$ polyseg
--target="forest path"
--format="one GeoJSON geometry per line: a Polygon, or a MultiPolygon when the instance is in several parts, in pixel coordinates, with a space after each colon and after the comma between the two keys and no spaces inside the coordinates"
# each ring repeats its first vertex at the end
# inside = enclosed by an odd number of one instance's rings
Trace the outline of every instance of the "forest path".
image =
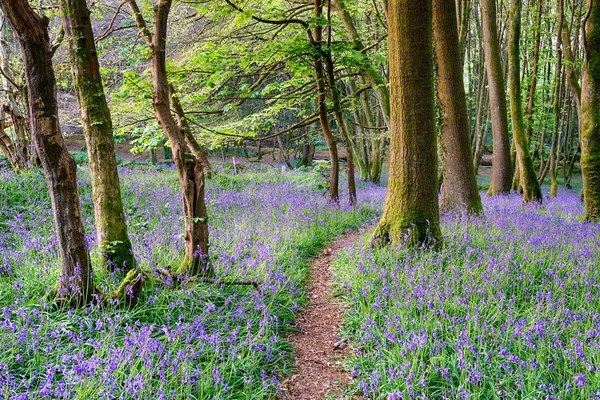
{"type": "Polygon", "coordinates": [[[295,364],[297,369],[294,374],[288,377],[282,382],[280,400],[313,400],[324,399],[329,394],[340,394],[351,379],[350,373],[343,371],[341,363],[350,350],[339,340],[338,335],[343,308],[338,300],[332,294],[333,275],[331,269],[331,264],[341,249],[350,246],[360,238],[365,230],[361,230],[349,234],[329,244],[324,251],[312,260],[309,276],[309,283],[308,304],[296,318],[296,331],[287,338],[294,346],[296,350],[295,364]]]}

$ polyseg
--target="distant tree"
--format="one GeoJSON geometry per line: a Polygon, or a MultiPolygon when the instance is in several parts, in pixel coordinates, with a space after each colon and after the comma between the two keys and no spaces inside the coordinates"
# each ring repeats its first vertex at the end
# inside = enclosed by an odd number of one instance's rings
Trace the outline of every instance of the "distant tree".
{"type": "Polygon", "coordinates": [[[136,263],[128,233],[121,197],[120,185],[114,147],[113,129],[111,115],[105,96],[89,11],[85,0],[60,0],[60,6],[64,29],[66,33],[73,77],[73,83],[77,94],[86,142],[92,184],[94,211],[98,247],[109,269],[118,268],[125,271],[136,267],[136,263]]]}
{"type": "Polygon", "coordinates": [[[581,164],[584,186],[583,190],[585,206],[585,219],[597,221],[600,219],[600,97],[600,0],[587,0],[588,9],[584,22],[584,64],[582,80],[582,93],[581,100],[582,118],[581,141],[581,164]]]}
{"type": "Polygon", "coordinates": [[[433,68],[432,2],[421,0],[391,0],[388,4],[390,87],[391,111],[390,117],[391,139],[390,151],[391,155],[388,191],[383,215],[375,230],[372,241],[374,245],[398,244],[407,243],[413,245],[421,243],[431,245],[441,243],[441,231],[439,221],[437,173],[437,152],[434,111],[433,68]]]}
{"type": "Polygon", "coordinates": [[[519,183],[523,190],[524,202],[542,202],[542,194],[530,154],[523,118],[520,77],[520,56],[519,58],[521,25],[522,0],[511,0],[508,51],[509,83],[510,95],[510,107],[511,111],[513,139],[516,149],[516,155],[519,177],[519,183]]]}
{"type": "Polygon", "coordinates": [[[496,0],[482,0],[481,4],[482,16],[483,44],[489,88],[489,103],[492,122],[493,146],[492,178],[488,193],[494,195],[510,192],[512,180],[512,170],[510,152],[510,143],[508,133],[508,121],[506,103],[506,96],[501,59],[496,16],[496,0]]]}
{"type": "Polygon", "coordinates": [[[444,173],[443,180],[443,186],[442,209],[479,213],[482,209],[481,199],[478,190],[470,146],[469,123],[463,79],[462,55],[459,43],[459,32],[457,26],[456,9],[454,0],[433,0],[433,19],[435,54],[437,63],[438,79],[437,92],[442,120],[441,133],[443,144],[442,160],[444,173]]]}
{"type": "Polygon", "coordinates": [[[15,31],[22,50],[28,93],[31,121],[31,129],[33,141],[39,155],[49,189],[62,262],[60,278],[57,288],[57,296],[68,300],[72,306],[80,306],[92,300],[95,291],[89,254],[87,247],[78,191],[75,161],[65,147],[59,124],[55,77],[51,57],[51,51],[48,33],[48,19],[35,13],[26,0],[0,0],[0,5],[6,17],[15,31]]]}

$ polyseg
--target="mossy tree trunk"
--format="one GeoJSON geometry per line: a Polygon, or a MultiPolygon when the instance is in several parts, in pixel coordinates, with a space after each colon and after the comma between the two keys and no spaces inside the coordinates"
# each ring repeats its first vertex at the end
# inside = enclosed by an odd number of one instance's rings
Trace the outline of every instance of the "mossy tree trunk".
{"type": "Polygon", "coordinates": [[[64,28],[67,39],[74,86],[76,90],[83,126],[88,154],[92,188],[97,241],[105,265],[112,271],[116,268],[125,271],[135,268],[136,263],[128,233],[123,207],[114,146],[113,129],[110,111],[105,97],[89,11],[85,0],[60,0],[60,7],[64,28]]]}
{"type": "Polygon", "coordinates": [[[31,131],[34,144],[39,155],[49,189],[62,264],[60,278],[57,289],[57,296],[67,301],[73,306],[81,306],[92,300],[95,291],[89,254],[86,245],[85,233],[78,190],[75,161],[65,147],[59,124],[55,77],[53,69],[48,32],[48,19],[35,13],[26,0],[0,0],[0,6],[15,31],[22,50],[29,102],[31,131]]]}
{"type": "Polygon", "coordinates": [[[455,2],[451,0],[433,0],[433,27],[438,76],[437,94],[442,118],[441,134],[442,138],[442,161],[444,173],[443,186],[442,209],[446,210],[463,211],[470,213],[478,213],[482,211],[482,206],[473,165],[473,160],[470,148],[470,132],[463,78],[462,56],[459,43],[455,2]]]}
{"type": "Polygon", "coordinates": [[[493,146],[492,178],[488,194],[493,195],[510,193],[512,178],[512,171],[508,130],[508,121],[506,103],[506,97],[500,51],[496,18],[496,0],[482,0],[481,6],[482,14],[482,22],[485,60],[488,78],[490,110],[492,122],[493,146]]]}
{"type": "Polygon", "coordinates": [[[441,231],[439,221],[437,174],[437,151],[434,110],[432,16],[432,2],[420,0],[390,0],[389,5],[389,49],[391,114],[390,123],[391,138],[390,151],[391,155],[388,193],[382,217],[373,235],[372,244],[377,245],[421,244],[436,245],[441,243],[441,231]]]}
{"type": "Polygon", "coordinates": [[[589,220],[598,221],[600,217],[600,88],[600,0],[587,0],[588,9],[584,24],[584,48],[585,54],[582,78],[582,94],[581,99],[582,117],[581,140],[581,166],[584,185],[583,190],[585,209],[585,218],[589,220]]]}
{"type": "Polygon", "coordinates": [[[510,105],[512,120],[513,144],[514,142],[516,153],[516,163],[518,167],[519,177],[518,181],[523,190],[523,196],[524,202],[542,202],[542,194],[530,154],[523,118],[520,77],[520,65],[519,54],[521,23],[522,0],[511,0],[508,48],[509,83],[510,93],[510,105]]]}

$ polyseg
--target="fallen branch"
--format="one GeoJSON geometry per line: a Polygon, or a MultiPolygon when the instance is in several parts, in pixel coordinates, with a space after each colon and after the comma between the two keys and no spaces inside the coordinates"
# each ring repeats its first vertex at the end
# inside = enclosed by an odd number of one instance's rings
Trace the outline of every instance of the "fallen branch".
{"type": "MultiPolygon", "coordinates": [[[[259,287],[259,282],[255,281],[241,281],[239,280],[231,281],[220,279],[205,277],[190,277],[191,280],[193,280],[204,283],[223,285],[253,286],[257,290],[259,287]]],[[[183,274],[173,274],[166,268],[158,268],[154,270],[161,275],[166,277],[171,278],[176,281],[181,281],[184,276],[183,274]]]]}

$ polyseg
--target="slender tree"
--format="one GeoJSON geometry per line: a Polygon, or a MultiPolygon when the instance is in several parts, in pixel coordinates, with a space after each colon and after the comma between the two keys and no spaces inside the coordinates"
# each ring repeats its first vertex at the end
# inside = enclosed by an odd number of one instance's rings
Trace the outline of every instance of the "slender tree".
{"type": "MultiPolygon", "coordinates": [[[[317,89],[317,106],[320,124],[326,144],[329,150],[331,166],[329,183],[331,200],[335,202],[339,201],[339,159],[337,145],[330,126],[326,101],[328,97],[328,93],[326,81],[326,75],[323,57],[324,53],[328,49],[323,49],[323,28],[321,24],[317,23],[312,33],[311,44],[315,50],[313,59],[317,89]]],[[[321,0],[314,0],[314,8],[315,18],[317,21],[323,17],[323,5],[321,0]]]]}
{"type": "Polygon", "coordinates": [[[509,89],[510,87],[510,105],[512,121],[513,142],[516,148],[516,154],[519,176],[519,183],[523,190],[524,202],[542,202],[542,195],[530,154],[523,118],[520,77],[520,65],[519,52],[521,24],[522,0],[511,0],[509,36],[508,43],[509,89]]]}
{"type": "Polygon", "coordinates": [[[482,0],[482,23],[485,60],[489,86],[489,98],[493,138],[493,153],[492,178],[488,194],[493,195],[507,193],[511,190],[512,176],[512,170],[510,152],[510,143],[508,133],[508,121],[506,103],[506,97],[498,36],[498,32],[496,20],[496,0],[482,0]]]}
{"type": "MultiPolygon", "coordinates": [[[[390,100],[389,91],[385,83],[385,79],[375,68],[369,59],[365,58],[366,59],[357,66],[361,75],[364,79],[374,90],[381,108],[385,122],[389,127],[390,107],[390,100]]],[[[348,40],[351,41],[355,50],[361,52],[365,50],[365,47],[352,18],[347,9],[346,0],[333,0],[333,6],[344,27],[348,40]]]]}
{"type": "Polygon", "coordinates": [[[438,79],[437,92],[442,120],[441,130],[443,145],[443,153],[442,160],[444,173],[443,186],[442,209],[464,211],[471,213],[478,213],[482,210],[482,206],[473,165],[473,160],[470,148],[469,127],[469,121],[463,79],[462,57],[459,42],[455,4],[453,0],[433,0],[433,25],[435,52],[438,69],[438,79]]]}
{"type": "Polygon", "coordinates": [[[529,91],[527,99],[526,118],[526,137],[528,142],[530,141],[533,130],[533,115],[535,103],[535,98],[537,86],[537,79],[539,67],[539,59],[541,44],[541,29],[543,0],[537,0],[537,6],[535,20],[535,26],[534,31],[535,41],[531,73],[531,82],[529,87],[529,91]]]}
{"type": "Polygon", "coordinates": [[[30,111],[30,122],[33,141],[39,155],[49,189],[62,264],[60,278],[57,289],[57,297],[69,300],[72,306],[78,306],[88,303],[95,293],[89,254],[86,244],[84,227],[78,191],[75,161],[65,147],[59,124],[55,77],[52,63],[50,43],[48,33],[48,19],[35,13],[26,0],[0,0],[0,6],[15,31],[22,50],[30,111]]]}
{"type": "Polygon", "coordinates": [[[215,273],[207,262],[209,241],[208,218],[205,197],[205,173],[210,171],[210,165],[202,149],[196,141],[185,119],[184,111],[179,102],[173,87],[169,84],[166,66],[166,51],[168,18],[173,0],[159,0],[154,10],[154,25],[151,33],[135,0],[127,0],[141,35],[150,47],[152,56],[153,105],[156,116],[171,145],[174,161],[178,174],[183,200],[185,239],[185,258],[176,271],[176,275],[204,275],[211,276],[215,273]]]}
{"type": "Polygon", "coordinates": [[[129,237],[121,198],[120,185],[115,154],[112,121],[110,111],[105,97],[89,11],[85,0],[60,0],[60,6],[64,29],[68,40],[68,50],[71,62],[74,86],[76,90],[82,119],[88,155],[92,186],[95,222],[98,246],[109,269],[118,268],[125,270],[134,268],[136,264],[129,237]]]}
{"type": "Polygon", "coordinates": [[[437,171],[437,152],[434,111],[432,27],[432,5],[430,1],[418,0],[390,0],[388,4],[389,44],[389,57],[391,100],[390,126],[391,130],[391,154],[388,193],[383,214],[373,236],[373,244],[378,245],[407,243],[412,244],[424,243],[430,245],[441,243],[441,232],[439,222],[437,171]]]}
{"type": "Polygon", "coordinates": [[[582,77],[582,93],[581,100],[582,118],[581,141],[581,166],[584,186],[583,191],[585,207],[585,219],[597,221],[600,219],[600,97],[600,0],[587,0],[588,9],[584,22],[584,65],[582,77]]]}

